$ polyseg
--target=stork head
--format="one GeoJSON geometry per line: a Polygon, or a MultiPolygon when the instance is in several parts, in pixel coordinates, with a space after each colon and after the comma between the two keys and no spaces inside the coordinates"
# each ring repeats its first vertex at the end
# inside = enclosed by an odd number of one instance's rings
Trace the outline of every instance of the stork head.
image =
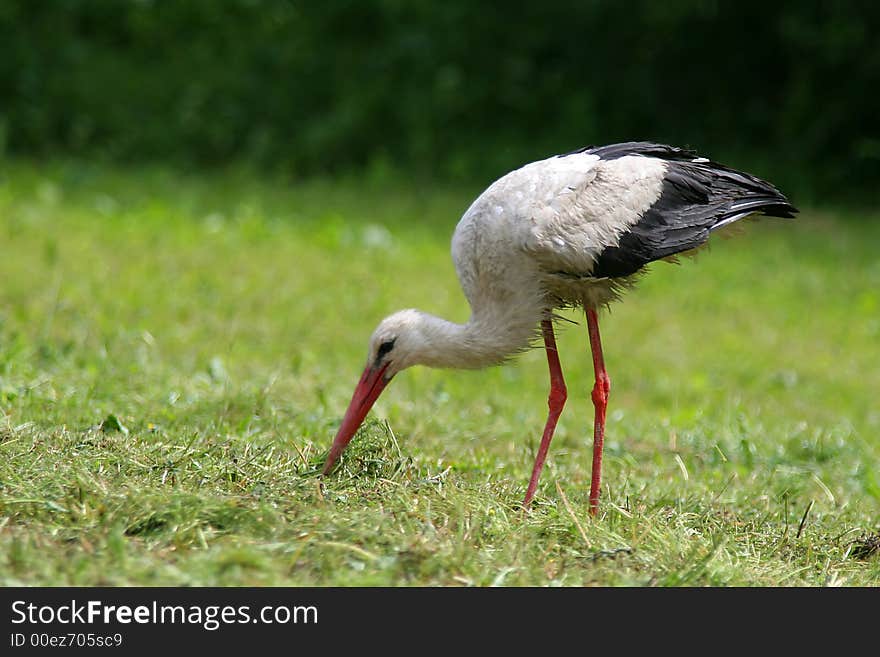
{"type": "Polygon", "coordinates": [[[399,311],[383,319],[375,329],[369,342],[367,366],[386,366],[385,375],[388,380],[399,372],[413,365],[423,363],[422,355],[429,349],[431,336],[425,334],[425,330],[432,318],[424,313],[417,310],[408,309],[399,311]]]}
{"type": "Polygon", "coordinates": [[[423,321],[423,314],[414,310],[403,310],[387,317],[381,321],[370,338],[367,362],[333,443],[323,470],[324,475],[329,472],[340,455],[356,433],[367,414],[386,386],[397,373],[406,368],[417,363],[425,341],[419,328],[423,321]]]}

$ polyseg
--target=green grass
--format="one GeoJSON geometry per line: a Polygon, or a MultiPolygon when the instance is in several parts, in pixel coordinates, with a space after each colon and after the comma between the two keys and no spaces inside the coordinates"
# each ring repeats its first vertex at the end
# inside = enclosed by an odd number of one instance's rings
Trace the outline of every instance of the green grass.
{"type": "Polygon", "coordinates": [[[531,513],[518,511],[546,412],[547,376],[543,352],[535,350],[504,367],[478,372],[409,370],[394,380],[336,471],[321,485],[316,475],[366,358],[366,341],[377,320],[400,307],[418,307],[462,322],[468,314],[449,256],[449,237],[458,218],[480,188],[437,188],[379,179],[288,183],[239,171],[197,175],[152,168],[108,169],[81,162],[12,163],[0,175],[0,585],[878,585],[880,560],[870,546],[880,528],[880,217],[806,209],[796,222],[762,221],[679,266],[658,262],[637,289],[603,318],[603,339],[612,382],[601,516],[587,516],[592,416],[592,373],[584,322],[563,329],[558,339],[570,394],[531,513]]]}

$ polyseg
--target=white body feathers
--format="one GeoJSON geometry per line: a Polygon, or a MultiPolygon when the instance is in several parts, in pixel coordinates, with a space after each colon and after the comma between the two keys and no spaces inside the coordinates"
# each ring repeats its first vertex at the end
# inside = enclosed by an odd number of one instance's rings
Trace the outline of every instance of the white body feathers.
{"type": "Polygon", "coordinates": [[[610,245],[616,245],[622,232],[635,223],[660,196],[665,163],[652,157],[630,156],[607,161],[587,152],[537,161],[510,172],[488,187],[471,205],[458,223],[452,238],[452,256],[460,282],[473,314],[464,326],[412,309],[396,312],[381,323],[371,339],[371,349],[393,336],[403,340],[395,352],[414,356],[393,364],[397,370],[418,363],[434,367],[479,368],[499,363],[530,346],[538,335],[539,324],[553,308],[568,304],[604,304],[614,296],[614,284],[606,279],[571,279],[553,272],[572,271],[590,272],[597,254],[610,245]]]}

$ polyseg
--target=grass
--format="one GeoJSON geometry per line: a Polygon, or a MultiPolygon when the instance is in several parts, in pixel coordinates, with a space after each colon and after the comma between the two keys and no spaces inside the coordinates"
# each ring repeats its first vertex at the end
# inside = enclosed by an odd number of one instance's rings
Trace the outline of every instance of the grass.
{"type": "Polygon", "coordinates": [[[639,287],[603,318],[603,337],[612,383],[601,516],[588,517],[592,374],[584,323],[562,329],[558,340],[570,394],[531,513],[518,511],[546,412],[547,376],[544,355],[536,349],[506,367],[477,372],[409,370],[394,380],[334,474],[321,485],[316,475],[364,362],[367,338],[379,318],[412,305],[462,322],[468,314],[448,252],[452,228],[479,188],[434,188],[404,181],[356,180],[289,183],[234,170],[202,175],[152,168],[110,169],[82,162],[12,163],[4,165],[0,191],[0,585],[641,585],[876,586],[880,581],[877,534],[880,529],[880,258],[880,216],[807,209],[796,222],[762,221],[679,266],[657,263],[639,287]]]}

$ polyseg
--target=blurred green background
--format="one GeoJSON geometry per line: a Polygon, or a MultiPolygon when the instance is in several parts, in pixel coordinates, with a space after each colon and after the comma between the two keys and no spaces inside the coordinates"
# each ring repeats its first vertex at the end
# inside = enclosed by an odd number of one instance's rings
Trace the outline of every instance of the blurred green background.
{"type": "Polygon", "coordinates": [[[527,161],[590,144],[642,139],[685,145],[770,178],[801,203],[870,201],[880,174],[880,60],[880,5],[873,2],[735,1],[678,0],[674,2],[585,0],[536,3],[415,2],[402,0],[306,2],[279,0],[62,0],[3,0],[0,11],[0,150],[16,155],[65,154],[120,162],[168,160],[186,167],[244,162],[299,176],[345,172],[402,170],[431,179],[489,179],[527,161]]]}

